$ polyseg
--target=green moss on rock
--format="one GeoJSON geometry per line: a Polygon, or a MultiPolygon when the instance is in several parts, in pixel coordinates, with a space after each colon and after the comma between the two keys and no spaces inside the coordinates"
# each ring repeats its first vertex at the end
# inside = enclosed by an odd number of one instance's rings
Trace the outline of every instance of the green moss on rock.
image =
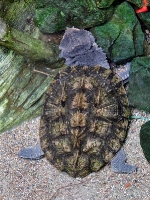
{"type": "Polygon", "coordinates": [[[138,15],[141,20],[146,27],[150,30],[150,11],[143,13],[139,13],[138,15]]]}
{"type": "Polygon", "coordinates": [[[142,125],[140,133],[140,143],[143,150],[143,152],[145,156],[145,157],[150,164],[150,121],[148,121],[148,122],[143,125],[142,125]]]}
{"type": "Polygon", "coordinates": [[[129,82],[129,88],[128,93],[129,103],[133,106],[137,108],[145,111],[150,112],[150,58],[149,56],[146,56],[142,57],[138,57],[134,59],[133,60],[131,63],[130,73],[129,82]]]}
{"type": "Polygon", "coordinates": [[[67,18],[65,14],[62,11],[55,7],[50,7],[49,5],[49,7],[38,9],[36,12],[36,24],[41,28],[39,29],[43,32],[52,32],[52,33],[57,31],[60,30],[64,30],[66,26],[67,22],[67,18]]]}
{"type": "Polygon", "coordinates": [[[134,57],[143,54],[143,50],[144,36],[141,29],[140,24],[138,20],[132,7],[126,2],[125,2],[117,6],[115,11],[112,17],[108,22],[103,25],[97,26],[91,29],[91,31],[95,37],[96,39],[97,44],[103,48],[107,55],[109,59],[117,63],[119,63],[123,61],[126,62],[127,60],[131,60],[134,57]]]}
{"type": "Polygon", "coordinates": [[[115,0],[99,0],[95,1],[95,0],[82,1],[82,2],[78,0],[73,1],[55,0],[56,1],[52,0],[37,0],[36,2],[36,6],[37,8],[46,6],[54,4],[52,5],[55,5],[57,7],[64,8],[64,10],[67,3],[67,5],[70,4],[70,5],[76,3],[76,5],[80,4],[80,2],[83,6],[85,4],[89,6],[87,7],[93,8],[97,7],[102,8],[106,8],[110,6],[115,0]]]}
{"type": "MultiPolygon", "coordinates": [[[[37,3],[35,20],[39,28],[42,32],[48,33],[52,33],[58,31],[64,30],[67,28],[65,27],[70,27],[74,26],[78,28],[87,28],[92,27],[99,24],[105,23],[112,16],[114,8],[113,6],[109,6],[109,7],[106,5],[110,5],[113,1],[109,1],[109,3],[110,4],[106,3],[105,4],[108,8],[100,8],[101,6],[100,1],[96,2],[92,0],[90,1],[83,0],[83,1],[78,0],[72,1],[52,1],[48,0],[50,1],[38,1],[37,3]]],[[[104,0],[103,2],[102,0],[102,4],[104,4],[104,0]]]]}
{"type": "Polygon", "coordinates": [[[126,1],[130,2],[135,5],[139,7],[139,8],[143,6],[143,0],[128,0],[126,1]]]}
{"type": "MultiPolygon", "coordinates": [[[[51,70],[52,74],[48,76],[35,72],[34,73],[35,64],[32,64],[25,61],[22,56],[17,55],[12,51],[8,50],[4,48],[0,47],[0,104],[0,133],[22,123],[23,121],[31,119],[36,117],[40,115],[41,113],[44,97],[45,92],[47,89],[51,81],[59,70],[51,70]]],[[[42,67],[41,70],[42,72],[42,67]]]]}

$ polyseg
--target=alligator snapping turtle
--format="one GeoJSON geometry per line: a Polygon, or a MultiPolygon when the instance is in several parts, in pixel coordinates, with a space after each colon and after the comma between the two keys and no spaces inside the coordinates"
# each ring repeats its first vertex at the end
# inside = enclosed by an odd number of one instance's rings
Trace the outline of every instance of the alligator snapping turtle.
{"type": "MultiPolygon", "coordinates": [[[[51,84],[47,92],[43,108],[43,113],[41,118],[39,135],[41,147],[47,159],[58,169],[65,172],[74,177],[84,177],[90,173],[98,171],[111,160],[121,147],[125,139],[128,125],[128,120],[130,113],[127,96],[121,80],[108,68],[108,63],[105,55],[101,48],[99,48],[90,32],[73,28],[71,29],[67,29],[60,45],[61,52],[60,56],[66,58],[66,62],[69,67],[59,73],[51,84]]],[[[136,168],[130,165],[124,164],[124,160],[120,159],[120,166],[125,169],[123,172],[130,172],[136,168]]],[[[32,152],[38,152],[38,157],[43,155],[39,144],[32,152]]],[[[19,155],[24,158],[25,152],[32,154],[31,153],[31,148],[30,151],[22,150],[19,155]]],[[[116,161],[113,166],[116,168],[116,161]]]]}

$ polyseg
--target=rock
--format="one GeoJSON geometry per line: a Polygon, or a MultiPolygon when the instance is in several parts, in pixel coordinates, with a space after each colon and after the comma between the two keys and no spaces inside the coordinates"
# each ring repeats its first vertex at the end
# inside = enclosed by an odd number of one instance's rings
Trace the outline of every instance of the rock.
{"type": "Polygon", "coordinates": [[[150,164],[150,121],[149,121],[147,122],[143,125],[142,125],[140,133],[140,143],[143,150],[143,152],[145,156],[145,157],[150,164]]]}
{"type": "MultiPolygon", "coordinates": [[[[18,125],[26,120],[32,119],[40,115],[41,115],[41,107],[42,109],[44,95],[46,90],[54,76],[58,73],[59,69],[58,70],[46,69],[51,66],[44,61],[39,62],[39,61],[36,62],[20,55],[22,46],[21,47],[21,43],[26,46],[27,53],[31,46],[31,43],[39,38],[39,31],[35,26],[33,22],[34,8],[33,10],[34,5],[31,1],[27,0],[25,1],[14,1],[14,3],[7,3],[10,1],[3,1],[5,5],[1,5],[5,7],[5,12],[0,12],[0,17],[3,16],[3,21],[1,21],[0,31],[2,38],[5,33],[5,25],[4,21],[6,21],[11,31],[14,30],[13,38],[12,42],[8,43],[9,39],[5,40],[8,48],[12,48],[12,44],[19,47],[18,43],[20,40],[20,50],[16,53],[13,51],[4,47],[0,46],[0,133],[12,128],[13,127],[18,125]],[[42,72],[46,70],[51,75],[42,74],[33,70],[35,69],[42,72]],[[18,37],[16,33],[21,33],[18,37]],[[30,37],[30,42],[27,42],[30,37]]],[[[34,48],[35,52],[40,52],[40,51],[35,43],[34,48]]],[[[55,61],[52,64],[53,67],[60,66],[58,61],[55,66],[55,61]]],[[[49,35],[47,42],[45,38],[45,42],[47,46],[50,39],[49,35]]],[[[38,42],[42,42],[40,38],[38,42]]],[[[53,54],[56,55],[56,50],[53,54]]],[[[57,47],[57,52],[59,51],[57,47]]],[[[34,57],[36,55],[33,53],[34,57]]]]}
{"type": "Polygon", "coordinates": [[[143,6],[143,0],[128,0],[126,1],[130,2],[140,8],[141,7],[143,6]]]}
{"type": "Polygon", "coordinates": [[[96,4],[95,1],[88,1],[84,0],[82,1],[78,0],[72,1],[62,1],[60,2],[59,0],[55,1],[51,0],[45,1],[38,0],[37,2],[35,19],[36,23],[41,31],[45,33],[52,33],[57,31],[61,31],[66,29],[66,27],[71,27],[73,26],[77,28],[87,28],[95,26],[101,24],[105,23],[112,15],[114,10],[114,6],[111,5],[114,0],[108,1],[106,1],[102,0],[100,3],[98,0],[96,4]]]}
{"type": "Polygon", "coordinates": [[[144,56],[142,57],[138,57],[132,60],[130,67],[129,87],[128,93],[129,103],[133,106],[139,109],[143,110],[147,112],[150,112],[150,73],[150,57],[148,56],[144,56]]]}
{"type": "Polygon", "coordinates": [[[150,30],[150,11],[147,12],[141,13],[138,14],[138,15],[141,20],[146,27],[150,30]]]}
{"type": "Polygon", "coordinates": [[[3,38],[3,37],[6,33],[7,27],[5,22],[0,18],[0,39],[3,38]]]}
{"type": "Polygon", "coordinates": [[[0,17],[0,45],[7,47],[22,55],[27,59],[29,59],[33,61],[33,62],[37,61],[38,62],[42,61],[48,64],[50,68],[59,68],[62,63],[63,66],[64,61],[59,58],[59,52],[58,45],[53,43],[44,42],[39,39],[36,39],[31,36],[30,35],[17,30],[18,29],[11,28],[7,26],[6,25],[0,17]],[[54,63],[57,63],[57,65],[54,65],[54,63]],[[58,64],[59,62],[60,64],[60,65],[58,64]]]}
{"type": "Polygon", "coordinates": [[[51,81],[55,75],[58,71],[51,70],[53,75],[49,76],[42,74],[34,72],[35,65],[25,61],[22,56],[16,55],[13,51],[0,47],[0,133],[22,123],[23,121],[31,119],[36,117],[41,114],[41,110],[43,103],[44,94],[51,81]]]}
{"type": "MultiPolygon", "coordinates": [[[[87,1],[83,0],[82,2],[83,2],[82,4],[81,1],[77,0],[74,1],[74,2],[76,5],[89,6],[90,8],[91,9],[96,7],[101,8],[106,8],[110,6],[115,0],[99,0],[95,2],[94,0],[87,1]]],[[[51,0],[37,0],[36,3],[36,7],[43,7],[49,5],[53,5],[51,4],[55,5],[55,6],[65,10],[65,6],[69,4],[70,7],[72,3],[73,5],[73,2],[56,0],[55,1],[51,0]]],[[[75,7],[74,4],[73,7],[75,7]]],[[[76,7],[77,9],[77,6],[76,7]]]]}
{"type": "Polygon", "coordinates": [[[108,22],[103,25],[97,26],[91,29],[91,31],[95,37],[96,39],[96,43],[104,49],[104,51],[107,55],[110,60],[116,62],[116,63],[125,62],[132,59],[133,57],[138,56],[143,54],[143,50],[144,36],[141,29],[140,24],[138,20],[132,7],[126,2],[125,2],[117,6],[115,11],[112,17],[108,22]]]}
{"type": "Polygon", "coordinates": [[[34,25],[33,20],[34,15],[35,11],[35,5],[34,0],[16,1],[11,1],[7,0],[5,1],[0,1],[4,3],[2,3],[2,8],[3,8],[0,12],[0,17],[4,19],[7,24],[8,25],[12,28],[15,28],[23,32],[29,33],[30,35],[31,33],[35,36],[33,37],[39,36],[38,31],[34,25]],[[36,32],[36,36],[35,34],[36,32]]]}
{"type": "MultiPolygon", "coordinates": [[[[33,20],[35,13],[35,3],[31,1],[30,2],[24,1],[15,2],[10,4],[6,1],[5,2],[3,6],[3,10],[6,12],[0,12],[0,45],[2,45],[11,49],[23,56],[30,59],[34,62],[35,61],[42,61],[46,63],[46,61],[50,68],[50,64],[52,64],[52,68],[63,67],[61,66],[65,63],[64,62],[63,60],[59,58],[59,51],[58,46],[55,42],[50,40],[51,36],[47,36],[47,40],[42,41],[43,37],[39,30],[35,25],[33,20]],[[54,67],[54,63],[58,63],[55,65],[54,67]],[[7,23],[7,28],[6,26],[7,23]]],[[[60,40],[62,36],[61,35],[59,40],[60,40]]]]}

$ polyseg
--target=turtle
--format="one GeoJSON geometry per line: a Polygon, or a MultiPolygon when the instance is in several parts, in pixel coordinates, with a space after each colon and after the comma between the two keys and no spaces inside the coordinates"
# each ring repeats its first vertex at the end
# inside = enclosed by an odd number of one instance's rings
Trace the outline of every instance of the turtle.
{"type": "Polygon", "coordinates": [[[136,167],[125,163],[125,154],[121,148],[126,137],[127,133],[130,110],[127,95],[121,79],[110,68],[107,60],[106,55],[100,47],[98,47],[93,36],[89,31],[81,29],[77,29],[73,27],[67,29],[61,42],[59,47],[61,51],[60,57],[65,58],[67,67],[58,73],[51,84],[46,93],[40,124],[39,134],[40,138],[40,146],[39,144],[34,148],[20,150],[19,157],[30,158],[39,158],[45,155],[48,161],[61,171],[66,171],[71,177],[84,177],[93,172],[97,172],[106,165],[111,162],[111,166],[115,172],[125,172],[130,173],[136,170],[136,167]],[[120,153],[113,159],[119,150],[120,153]]]}

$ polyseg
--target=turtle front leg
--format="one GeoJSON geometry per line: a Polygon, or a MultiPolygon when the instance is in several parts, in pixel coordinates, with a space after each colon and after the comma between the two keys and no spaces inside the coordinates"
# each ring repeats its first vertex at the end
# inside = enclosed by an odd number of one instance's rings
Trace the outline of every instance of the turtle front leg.
{"type": "Polygon", "coordinates": [[[41,148],[40,143],[38,143],[35,147],[25,148],[21,149],[19,153],[18,154],[19,157],[22,158],[26,159],[37,160],[44,157],[44,153],[41,148]]]}
{"type": "Polygon", "coordinates": [[[119,152],[117,154],[112,160],[111,163],[111,167],[114,172],[119,173],[128,173],[128,174],[133,172],[136,171],[137,171],[137,167],[136,166],[132,166],[132,165],[126,163],[125,160],[126,162],[126,157],[124,152],[122,147],[119,152]]]}

